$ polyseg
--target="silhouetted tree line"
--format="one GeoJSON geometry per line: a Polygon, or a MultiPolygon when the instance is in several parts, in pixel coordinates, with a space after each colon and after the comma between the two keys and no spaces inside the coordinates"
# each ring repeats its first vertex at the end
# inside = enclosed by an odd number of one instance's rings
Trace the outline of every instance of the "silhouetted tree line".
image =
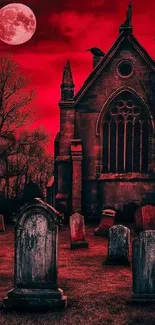
{"type": "Polygon", "coordinates": [[[17,64],[9,57],[5,56],[0,58],[0,213],[3,213],[6,217],[10,217],[20,205],[27,201],[35,194],[45,199],[46,191],[45,191],[48,180],[52,176],[53,168],[53,157],[48,155],[45,149],[48,142],[49,141],[48,136],[44,130],[40,128],[30,132],[27,130],[29,125],[35,120],[35,110],[32,104],[33,100],[35,97],[35,91],[28,88],[29,82],[20,71],[17,64]]]}

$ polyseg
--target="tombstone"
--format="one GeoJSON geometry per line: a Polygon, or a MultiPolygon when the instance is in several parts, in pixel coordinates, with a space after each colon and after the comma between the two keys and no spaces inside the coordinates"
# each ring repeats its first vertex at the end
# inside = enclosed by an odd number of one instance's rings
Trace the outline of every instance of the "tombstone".
{"type": "Polygon", "coordinates": [[[4,232],[5,230],[4,217],[1,213],[0,215],[0,232],[4,232]]]}
{"type": "Polygon", "coordinates": [[[70,218],[70,230],[71,242],[71,246],[70,244],[71,249],[82,248],[88,248],[88,242],[86,241],[85,234],[85,228],[84,217],[78,213],[74,213],[70,218]]]}
{"type": "Polygon", "coordinates": [[[155,206],[151,205],[146,205],[141,207],[136,211],[135,218],[136,224],[136,228],[141,231],[150,230],[155,230],[155,206]]]}
{"type": "Polygon", "coordinates": [[[155,206],[151,205],[147,205],[143,207],[142,210],[143,227],[144,230],[155,230],[155,206]]]}
{"type": "Polygon", "coordinates": [[[111,209],[106,209],[102,211],[102,214],[99,227],[96,228],[94,232],[94,235],[97,236],[108,236],[109,232],[109,229],[114,225],[115,219],[116,211],[115,211],[111,209]]]}
{"type": "Polygon", "coordinates": [[[139,236],[134,240],[132,250],[132,273],[133,293],[130,301],[133,302],[155,302],[155,231],[153,230],[149,230],[147,231],[141,232],[139,236]]]}
{"type": "Polygon", "coordinates": [[[57,254],[59,213],[52,207],[44,202],[40,199],[35,199],[22,207],[21,207],[18,214],[14,217],[15,227],[15,255],[14,278],[14,288],[8,293],[8,297],[4,299],[4,306],[7,308],[32,308],[39,309],[44,308],[67,307],[67,298],[63,293],[62,289],[58,288],[57,279],[57,254]]]}
{"type": "Polygon", "coordinates": [[[126,227],[122,225],[115,225],[109,229],[109,233],[108,250],[108,255],[106,261],[103,263],[106,265],[111,265],[128,266],[130,265],[129,258],[130,235],[130,230],[126,227]]]}

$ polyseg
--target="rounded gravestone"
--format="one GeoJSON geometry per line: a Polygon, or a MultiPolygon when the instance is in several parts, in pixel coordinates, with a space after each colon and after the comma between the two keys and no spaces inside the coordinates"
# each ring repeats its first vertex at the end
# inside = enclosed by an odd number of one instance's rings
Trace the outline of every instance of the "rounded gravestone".
{"type": "Polygon", "coordinates": [[[59,212],[49,205],[40,199],[35,199],[22,207],[14,218],[15,226],[15,255],[14,278],[14,288],[8,293],[8,297],[4,299],[4,306],[7,308],[44,308],[67,307],[67,297],[63,295],[63,289],[58,288],[57,279],[57,256],[58,234],[59,212]]]}
{"type": "Polygon", "coordinates": [[[83,216],[78,213],[74,213],[70,218],[70,227],[71,245],[71,249],[82,248],[88,248],[88,242],[86,241],[85,234],[85,227],[84,216],[83,216]]]}
{"type": "Polygon", "coordinates": [[[129,265],[129,255],[130,235],[130,230],[126,227],[122,225],[115,225],[109,229],[109,233],[108,250],[108,255],[106,260],[104,264],[107,265],[129,265]]]}

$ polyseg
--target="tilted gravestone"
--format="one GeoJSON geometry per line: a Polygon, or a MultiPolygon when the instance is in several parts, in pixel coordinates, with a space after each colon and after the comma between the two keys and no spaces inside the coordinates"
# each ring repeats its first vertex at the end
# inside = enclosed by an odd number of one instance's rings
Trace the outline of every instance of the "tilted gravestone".
{"type": "Polygon", "coordinates": [[[4,217],[1,213],[0,215],[0,232],[4,232],[5,230],[4,217]]]}
{"type": "Polygon", "coordinates": [[[32,202],[28,203],[22,207],[14,218],[14,222],[16,223],[15,232],[15,255],[14,278],[14,288],[8,293],[8,297],[4,299],[4,306],[7,307],[42,308],[67,307],[67,297],[63,295],[63,291],[58,287],[57,280],[57,254],[58,234],[59,212],[44,202],[40,199],[34,199],[32,202]]]}
{"type": "Polygon", "coordinates": [[[133,294],[130,301],[133,302],[155,302],[155,230],[146,230],[148,231],[141,232],[139,236],[134,240],[132,250],[132,272],[133,294]]]}
{"type": "Polygon", "coordinates": [[[106,261],[103,263],[106,265],[118,265],[123,266],[127,265],[128,266],[130,264],[129,259],[129,255],[130,235],[130,230],[126,227],[122,225],[115,225],[109,229],[109,233],[108,250],[108,255],[106,261]]]}
{"type": "Polygon", "coordinates": [[[88,248],[88,242],[86,241],[85,234],[85,228],[84,217],[78,213],[74,213],[70,218],[70,227],[71,245],[71,249],[82,248],[88,248]]]}
{"type": "Polygon", "coordinates": [[[114,210],[110,209],[106,209],[102,211],[102,217],[101,215],[100,225],[95,229],[94,234],[96,236],[107,236],[109,233],[109,229],[114,225],[116,212],[114,210]]]}

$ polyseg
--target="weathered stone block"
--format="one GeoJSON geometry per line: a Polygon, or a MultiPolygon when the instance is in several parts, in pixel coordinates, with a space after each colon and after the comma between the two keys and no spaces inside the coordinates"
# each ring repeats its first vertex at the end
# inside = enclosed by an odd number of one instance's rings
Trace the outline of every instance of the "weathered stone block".
{"type": "Polygon", "coordinates": [[[16,224],[15,233],[15,255],[14,278],[14,289],[9,292],[8,298],[4,299],[4,306],[7,307],[18,307],[17,308],[25,306],[30,308],[34,306],[35,308],[46,307],[62,306],[66,307],[67,299],[63,294],[62,290],[58,288],[57,279],[57,255],[58,235],[59,213],[49,205],[39,199],[35,199],[21,208],[18,214],[13,218],[16,224]]]}
{"type": "Polygon", "coordinates": [[[109,229],[109,234],[108,251],[108,255],[106,261],[103,263],[106,265],[112,265],[129,266],[130,262],[129,261],[129,255],[130,235],[130,231],[127,227],[120,225],[116,225],[109,229]]]}
{"type": "Polygon", "coordinates": [[[86,241],[85,234],[85,228],[84,217],[78,213],[74,213],[70,218],[70,226],[71,244],[71,249],[80,248],[88,248],[88,242],[86,241]]]}
{"type": "Polygon", "coordinates": [[[131,302],[155,302],[155,231],[153,230],[149,230],[140,233],[139,237],[135,239],[133,243],[132,254],[132,262],[133,282],[133,294],[131,298],[131,302]]]}

